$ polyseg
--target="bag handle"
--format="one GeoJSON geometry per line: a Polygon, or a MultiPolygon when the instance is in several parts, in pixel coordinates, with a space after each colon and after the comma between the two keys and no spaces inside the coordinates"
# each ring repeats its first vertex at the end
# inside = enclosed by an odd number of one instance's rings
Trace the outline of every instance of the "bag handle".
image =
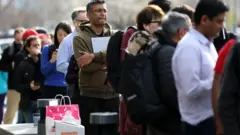
{"type": "Polygon", "coordinates": [[[64,104],[65,106],[65,100],[63,95],[62,94],[58,94],[53,98],[56,99],[59,97],[60,97],[60,105],[63,105],[64,104]],[[63,100],[63,104],[62,103],[63,100]]]}
{"type": "Polygon", "coordinates": [[[71,100],[69,96],[63,96],[63,98],[67,98],[69,101],[69,105],[71,105],[71,103],[72,105],[71,100]]]}
{"type": "Polygon", "coordinates": [[[63,95],[62,94],[58,94],[53,98],[56,99],[58,98],[56,97],[61,97],[62,99],[63,95]]]}
{"type": "Polygon", "coordinates": [[[69,105],[71,105],[71,100],[69,96],[62,96],[60,102],[61,104],[63,100],[63,102],[64,104],[62,105],[66,105],[66,100],[65,99],[66,97],[69,101],[69,105]]]}

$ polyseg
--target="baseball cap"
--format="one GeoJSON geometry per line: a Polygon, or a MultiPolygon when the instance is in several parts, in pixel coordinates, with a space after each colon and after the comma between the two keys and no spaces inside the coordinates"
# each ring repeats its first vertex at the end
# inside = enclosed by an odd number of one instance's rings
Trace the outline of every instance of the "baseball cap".
{"type": "Polygon", "coordinates": [[[29,29],[25,31],[23,35],[23,40],[26,40],[28,37],[33,36],[38,36],[38,33],[33,29],[29,29]]]}
{"type": "Polygon", "coordinates": [[[47,30],[44,28],[37,28],[36,31],[37,33],[42,34],[48,34],[47,30]]]}

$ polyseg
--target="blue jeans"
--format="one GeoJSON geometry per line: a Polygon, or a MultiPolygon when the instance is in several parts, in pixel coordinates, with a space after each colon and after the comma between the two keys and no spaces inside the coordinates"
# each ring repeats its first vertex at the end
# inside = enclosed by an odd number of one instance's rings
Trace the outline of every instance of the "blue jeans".
{"type": "Polygon", "coordinates": [[[19,109],[18,116],[18,122],[16,123],[33,123],[33,114],[35,113],[39,113],[39,110],[37,108],[37,102],[35,101],[31,101],[29,105],[28,109],[25,110],[19,109]]]}

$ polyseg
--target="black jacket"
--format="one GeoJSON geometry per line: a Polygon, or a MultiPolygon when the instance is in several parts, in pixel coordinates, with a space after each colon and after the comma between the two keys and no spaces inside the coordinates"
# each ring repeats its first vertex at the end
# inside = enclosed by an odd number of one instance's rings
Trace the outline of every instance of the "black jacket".
{"type": "Polygon", "coordinates": [[[34,91],[30,88],[30,82],[33,81],[36,83],[40,84],[40,86],[43,86],[44,78],[40,70],[40,61],[36,62],[35,63],[31,57],[27,57],[24,61],[23,60],[17,68],[15,73],[16,75],[15,81],[17,82],[17,91],[21,94],[21,98],[19,106],[22,109],[27,109],[28,105],[29,105],[30,101],[35,101],[41,97],[41,92],[40,90],[34,91]]]}
{"type": "Polygon", "coordinates": [[[218,111],[220,119],[223,125],[225,135],[240,135],[240,43],[237,43],[232,49],[226,61],[226,62],[220,85],[220,95],[218,103],[218,111]]]}
{"type": "Polygon", "coordinates": [[[28,58],[28,52],[25,47],[23,48],[21,49],[23,50],[21,50],[16,54],[14,59],[15,61],[14,67],[16,68],[27,56],[28,58]]]}
{"type": "Polygon", "coordinates": [[[155,128],[162,132],[164,132],[171,135],[179,135],[181,131],[181,119],[178,106],[177,95],[177,91],[175,85],[174,77],[173,76],[171,64],[172,58],[173,55],[177,44],[174,42],[160,30],[159,30],[155,32],[155,36],[157,39],[161,47],[155,55],[154,59],[157,73],[157,81],[159,86],[159,90],[158,92],[162,101],[163,104],[167,107],[168,111],[168,115],[163,119],[159,120],[159,126],[155,128]]]}
{"type": "Polygon", "coordinates": [[[14,79],[13,72],[15,68],[15,66],[14,66],[16,62],[15,59],[16,54],[21,50],[23,45],[21,44],[19,44],[15,42],[14,41],[12,45],[8,47],[3,51],[2,58],[0,61],[0,71],[3,71],[8,72],[9,75],[8,80],[8,87],[9,89],[13,89],[13,86],[17,83],[11,82],[11,80],[13,77],[14,79]]]}
{"type": "Polygon", "coordinates": [[[79,70],[76,59],[75,58],[73,54],[70,59],[68,68],[67,73],[65,78],[68,85],[67,90],[69,96],[72,97],[74,97],[72,96],[76,94],[80,95],[80,93],[78,85],[78,74],[79,70]]]}
{"type": "Polygon", "coordinates": [[[227,42],[231,39],[236,39],[237,36],[232,33],[229,32],[228,33],[226,29],[222,29],[220,32],[218,37],[217,37],[213,40],[215,48],[216,48],[217,52],[221,50],[221,49],[226,43],[227,42]]]}

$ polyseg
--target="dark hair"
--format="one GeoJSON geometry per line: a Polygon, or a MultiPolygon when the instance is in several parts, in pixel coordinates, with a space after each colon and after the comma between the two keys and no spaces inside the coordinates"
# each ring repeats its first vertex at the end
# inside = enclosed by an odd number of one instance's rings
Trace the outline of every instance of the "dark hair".
{"type": "Polygon", "coordinates": [[[219,0],[202,0],[197,4],[196,9],[194,15],[194,16],[193,20],[194,18],[195,25],[196,25],[200,24],[202,16],[206,15],[207,16],[212,20],[215,17],[222,13],[229,11],[228,7],[221,1],[219,0]]]}
{"type": "Polygon", "coordinates": [[[180,13],[185,14],[189,16],[192,21],[194,13],[195,12],[193,8],[187,5],[181,5],[179,6],[178,6],[172,9],[172,11],[180,13]]]}
{"type": "Polygon", "coordinates": [[[228,41],[232,39],[236,39],[237,37],[235,34],[227,31],[226,28],[222,28],[224,29],[221,29],[220,33],[219,31],[219,36],[214,39],[213,42],[215,47],[218,53],[219,50],[220,52],[220,50],[228,41]]]}
{"type": "Polygon", "coordinates": [[[172,4],[170,1],[166,0],[152,0],[147,4],[150,5],[156,5],[160,7],[163,11],[165,13],[169,12],[171,8],[172,4]]]}
{"type": "Polygon", "coordinates": [[[162,18],[164,15],[164,13],[161,8],[155,5],[148,5],[148,6],[142,9],[138,14],[136,18],[136,20],[137,26],[139,30],[144,30],[143,24],[150,24],[153,19],[154,19],[162,18]]]}
{"type": "Polygon", "coordinates": [[[76,19],[76,17],[77,17],[79,13],[85,13],[86,11],[86,9],[84,8],[77,8],[79,9],[75,9],[73,12],[71,16],[72,20],[76,19]]]}
{"type": "Polygon", "coordinates": [[[57,33],[59,29],[65,30],[64,31],[68,34],[70,34],[72,32],[71,27],[70,25],[64,22],[60,22],[56,27],[55,29],[54,36],[54,45],[58,48],[60,44],[57,37],[57,33]]]}
{"type": "Polygon", "coordinates": [[[37,28],[36,31],[38,34],[48,34],[47,30],[44,28],[37,28]]]}
{"type": "Polygon", "coordinates": [[[40,38],[37,36],[31,36],[27,38],[25,42],[25,47],[30,47],[31,46],[31,42],[40,38]]]}
{"type": "Polygon", "coordinates": [[[92,1],[88,3],[86,7],[87,12],[90,12],[92,10],[92,6],[96,4],[105,4],[105,0],[90,0],[92,1]]]}

